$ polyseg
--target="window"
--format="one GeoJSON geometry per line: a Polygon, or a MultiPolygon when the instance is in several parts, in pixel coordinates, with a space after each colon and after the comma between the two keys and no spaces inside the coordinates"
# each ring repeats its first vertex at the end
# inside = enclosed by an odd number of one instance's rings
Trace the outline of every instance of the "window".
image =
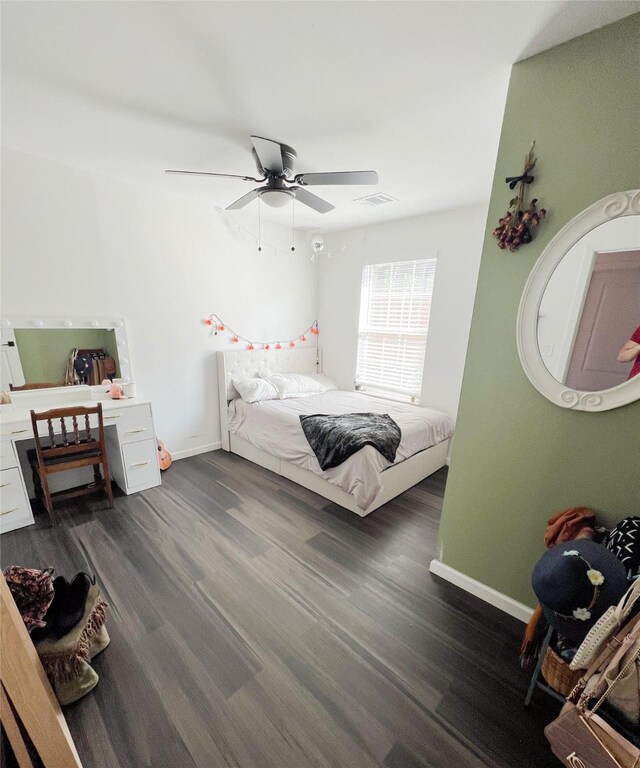
{"type": "Polygon", "coordinates": [[[393,392],[412,400],[419,398],[422,382],[426,344],[436,264],[436,259],[417,260],[368,265],[363,268],[362,280],[356,382],[357,387],[369,391],[393,392]]]}

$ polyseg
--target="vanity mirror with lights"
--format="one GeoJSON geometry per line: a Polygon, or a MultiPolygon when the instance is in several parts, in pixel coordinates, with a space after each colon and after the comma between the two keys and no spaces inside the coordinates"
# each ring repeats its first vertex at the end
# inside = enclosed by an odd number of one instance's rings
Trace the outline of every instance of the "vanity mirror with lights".
{"type": "Polygon", "coordinates": [[[587,208],[560,230],[541,255],[533,269],[525,286],[518,314],[517,337],[519,355],[526,374],[538,391],[558,406],[585,411],[602,411],[622,406],[640,398],[640,189],[610,195],[587,208]]]}
{"type": "MultiPolygon", "coordinates": [[[[151,403],[140,396],[111,400],[106,380],[124,384],[132,381],[130,356],[124,319],[4,316],[0,320],[2,355],[0,369],[3,393],[10,395],[10,402],[0,405],[0,533],[34,523],[30,500],[34,495],[31,474],[26,453],[34,445],[30,411],[43,412],[51,409],[102,403],[106,445],[112,479],[126,495],[160,485],[157,444],[151,403]],[[85,353],[89,364],[78,373],[72,365],[76,352],[85,353]]],[[[87,481],[81,469],[50,475],[51,492],[63,490],[87,481]]]]}

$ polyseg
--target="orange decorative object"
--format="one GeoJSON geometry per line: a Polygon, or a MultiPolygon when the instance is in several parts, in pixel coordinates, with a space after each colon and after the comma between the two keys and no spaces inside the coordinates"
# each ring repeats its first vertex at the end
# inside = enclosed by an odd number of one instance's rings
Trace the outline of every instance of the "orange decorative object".
{"type": "Polygon", "coordinates": [[[289,347],[295,347],[295,342],[291,341],[289,343],[289,347]]]}
{"type": "Polygon", "coordinates": [[[275,345],[275,349],[279,350],[283,348],[282,347],[280,343],[278,343],[275,345]]]}
{"type": "Polygon", "coordinates": [[[210,318],[208,318],[203,321],[205,325],[211,326],[214,324],[213,320],[210,318]]]}
{"type": "Polygon", "coordinates": [[[172,463],[172,457],[166,449],[162,440],[158,440],[158,460],[160,469],[164,471],[170,467],[172,463]]]}
{"type": "Polygon", "coordinates": [[[307,340],[306,336],[304,335],[300,338],[301,342],[306,342],[307,340]]]}
{"type": "Polygon", "coordinates": [[[221,324],[217,326],[217,330],[220,331],[224,331],[225,329],[225,328],[224,324],[221,324]]]}
{"type": "Polygon", "coordinates": [[[239,338],[237,336],[233,336],[231,340],[233,343],[237,343],[239,342],[239,338]]]}
{"type": "Polygon", "coordinates": [[[270,345],[269,344],[265,344],[264,347],[264,349],[268,351],[270,349],[270,345]]]}
{"type": "Polygon", "coordinates": [[[253,344],[251,343],[249,343],[247,347],[248,350],[254,350],[255,348],[253,344]]]}

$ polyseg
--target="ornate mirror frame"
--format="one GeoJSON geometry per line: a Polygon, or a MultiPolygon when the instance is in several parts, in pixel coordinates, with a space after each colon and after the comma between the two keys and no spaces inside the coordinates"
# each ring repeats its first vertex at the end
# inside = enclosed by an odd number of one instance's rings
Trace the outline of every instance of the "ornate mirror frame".
{"type": "Polygon", "coordinates": [[[610,410],[640,399],[640,376],[609,389],[594,392],[576,391],[557,381],[548,370],[540,353],[537,335],[538,316],[543,295],[554,270],[572,247],[584,236],[596,227],[608,221],[625,216],[640,215],[640,189],[610,195],[596,202],[577,215],[558,232],[539,257],[530,274],[524,288],[518,312],[516,334],[518,352],[523,369],[533,386],[550,401],[561,407],[581,411],[594,412],[610,410]]]}

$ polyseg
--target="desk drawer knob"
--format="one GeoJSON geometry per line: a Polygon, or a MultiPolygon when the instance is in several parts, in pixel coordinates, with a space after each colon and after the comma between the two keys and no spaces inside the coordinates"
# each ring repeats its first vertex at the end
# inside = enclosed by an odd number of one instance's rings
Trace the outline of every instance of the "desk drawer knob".
{"type": "Polygon", "coordinates": [[[14,431],[0,433],[0,434],[5,435],[11,435],[18,434],[30,431],[31,430],[25,429],[20,429],[18,430],[12,430],[14,431]]]}
{"type": "Polygon", "coordinates": [[[11,485],[11,481],[3,483],[0,484],[0,488],[3,488],[8,486],[11,485]]]}
{"type": "Polygon", "coordinates": [[[16,507],[9,510],[0,512],[0,515],[5,515],[9,514],[18,510],[18,507],[16,507]]]}
{"type": "Polygon", "coordinates": [[[132,465],[131,466],[132,468],[137,467],[141,467],[149,464],[151,460],[147,460],[147,461],[135,463],[132,465]]]}
{"type": "Polygon", "coordinates": [[[114,415],[106,415],[102,418],[104,418],[104,420],[109,419],[116,419],[121,417],[123,415],[121,414],[118,414],[114,415]]]}
{"type": "Polygon", "coordinates": [[[137,428],[139,429],[135,429],[129,430],[125,433],[127,434],[130,434],[139,433],[147,431],[147,428],[137,428]]]}

